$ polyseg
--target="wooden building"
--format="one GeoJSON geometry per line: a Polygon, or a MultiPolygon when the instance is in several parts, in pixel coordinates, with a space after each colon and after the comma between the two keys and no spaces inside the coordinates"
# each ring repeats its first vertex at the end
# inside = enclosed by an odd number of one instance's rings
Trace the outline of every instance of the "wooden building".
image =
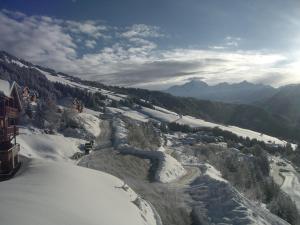
{"type": "Polygon", "coordinates": [[[20,98],[18,91],[17,84],[13,83],[11,86],[8,81],[0,80],[0,178],[3,177],[12,175],[19,166],[19,160],[18,153],[20,148],[16,141],[16,135],[18,134],[18,130],[17,123],[19,114],[22,109],[20,98]]]}

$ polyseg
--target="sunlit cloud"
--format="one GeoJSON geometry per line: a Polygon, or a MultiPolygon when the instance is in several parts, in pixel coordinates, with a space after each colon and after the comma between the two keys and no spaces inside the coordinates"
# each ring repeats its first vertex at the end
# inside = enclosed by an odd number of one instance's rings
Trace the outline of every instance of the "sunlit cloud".
{"type": "Polygon", "coordinates": [[[111,27],[101,21],[76,21],[64,20],[43,16],[28,16],[22,13],[3,10],[0,13],[0,48],[31,62],[79,77],[83,79],[97,80],[108,84],[160,89],[166,88],[171,85],[182,83],[194,78],[199,78],[211,84],[222,82],[237,82],[245,80],[260,83],[272,84],[276,86],[299,81],[298,76],[300,69],[300,57],[279,53],[258,50],[248,51],[239,49],[240,44],[243,40],[238,37],[228,36],[221,39],[220,43],[206,48],[182,48],[162,49],[156,40],[166,38],[167,35],[162,33],[160,27],[137,24],[127,27],[111,27]]]}

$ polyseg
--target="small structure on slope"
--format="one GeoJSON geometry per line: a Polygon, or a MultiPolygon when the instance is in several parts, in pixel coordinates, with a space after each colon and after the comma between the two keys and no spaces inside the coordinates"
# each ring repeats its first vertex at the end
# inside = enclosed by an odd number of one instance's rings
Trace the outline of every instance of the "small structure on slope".
{"type": "Polygon", "coordinates": [[[73,103],[72,108],[79,113],[82,113],[83,111],[83,109],[84,107],[82,102],[76,98],[74,99],[73,100],[72,105],[73,103]]]}
{"type": "Polygon", "coordinates": [[[20,98],[18,91],[17,84],[14,82],[11,86],[8,81],[0,80],[0,179],[8,178],[14,174],[20,164],[18,154],[20,148],[16,141],[16,136],[18,133],[17,123],[19,114],[22,109],[20,98]],[[13,139],[15,141],[12,143],[13,139]]]}

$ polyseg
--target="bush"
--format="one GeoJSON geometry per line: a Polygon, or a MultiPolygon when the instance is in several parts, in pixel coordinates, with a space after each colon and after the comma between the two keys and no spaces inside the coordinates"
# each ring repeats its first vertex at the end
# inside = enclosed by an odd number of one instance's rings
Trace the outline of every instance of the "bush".
{"type": "Polygon", "coordinates": [[[141,148],[144,149],[149,149],[156,150],[161,144],[161,139],[158,133],[150,123],[134,123],[129,121],[125,121],[127,126],[128,132],[128,140],[129,144],[135,147],[141,148]]]}

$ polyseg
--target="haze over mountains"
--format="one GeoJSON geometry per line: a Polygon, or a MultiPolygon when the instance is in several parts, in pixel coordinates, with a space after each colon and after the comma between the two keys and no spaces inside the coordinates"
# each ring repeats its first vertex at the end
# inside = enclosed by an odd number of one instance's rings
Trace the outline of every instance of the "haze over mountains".
{"type": "Polygon", "coordinates": [[[262,84],[256,84],[245,81],[238,83],[228,84],[230,83],[222,83],[211,86],[200,80],[192,80],[182,85],[173,86],[166,90],[165,92],[169,93],[175,96],[186,97],[191,97],[203,100],[218,101],[227,103],[246,104],[255,105],[292,122],[292,123],[299,124],[300,118],[300,85],[296,84],[275,88],[271,86],[262,84]]]}
{"type": "Polygon", "coordinates": [[[215,85],[211,86],[204,82],[200,80],[192,80],[182,85],[173,86],[165,91],[176,96],[188,97],[192,97],[200,99],[225,102],[234,103],[251,104],[260,101],[264,100],[274,95],[277,91],[276,89],[268,85],[260,84],[255,84],[245,81],[238,83],[231,84],[227,83],[222,83],[215,85]]]}

